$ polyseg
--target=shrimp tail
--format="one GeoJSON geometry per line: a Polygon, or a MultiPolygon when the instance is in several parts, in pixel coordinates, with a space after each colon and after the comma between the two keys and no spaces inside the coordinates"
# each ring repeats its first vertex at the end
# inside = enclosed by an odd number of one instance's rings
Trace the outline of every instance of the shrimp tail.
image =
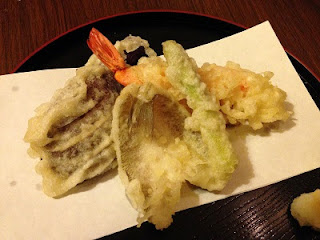
{"type": "Polygon", "coordinates": [[[110,41],[101,33],[96,29],[92,28],[89,35],[89,40],[88,38],[87,43],[89,47],[92,51],[110,70],[114,72],[125,69],[126,65],[124,60],[121,56],[120,54],[110,41]]]}

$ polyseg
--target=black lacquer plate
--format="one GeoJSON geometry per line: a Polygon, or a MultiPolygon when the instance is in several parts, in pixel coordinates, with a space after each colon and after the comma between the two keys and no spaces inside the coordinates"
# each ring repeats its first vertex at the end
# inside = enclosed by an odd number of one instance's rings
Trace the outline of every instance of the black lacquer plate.
{"type": "MultiPolygon", "coordinates": [[[[295,220],[291,217],[289,209],[291,201],[301,193],[314,191],[316,188],[320,188],[320,168],[272,185],[212,203],[175,213],[173,224],[167,229],[163,231],[157,231],[150,223],[145,223],[139,228],[133,227],[105,237],[102,239],[320,239],[320,234],[306,227],[300,228],[295,220]]],[[[86,44],[86,40],[92,27],[97,28],[113,42],[130,34],[137,35],[149,40],[151,47],[155,49],[158,54],[162,54],[161,49],[161,43],[166,40],[173,39],[182,44],[186,49],[214,41],[244,30],[242,26],[209,16],[181,12],[155,11],[133,13],[104,18],[79,27],[68,32],[50,42],[30,56],[16,68],[16,72],[22,72],[43,69],[77,67],[84,65],[91,53],[86,44]]],[[[320,83],[314,75],[300,62],[288,53],[288,55],[292,63],[316,104],[320,109],[320,83]]]]}

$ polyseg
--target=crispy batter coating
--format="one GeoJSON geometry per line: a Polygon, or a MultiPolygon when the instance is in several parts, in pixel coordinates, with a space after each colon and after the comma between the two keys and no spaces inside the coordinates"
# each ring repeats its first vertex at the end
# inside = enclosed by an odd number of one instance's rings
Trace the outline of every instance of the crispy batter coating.
{"type": "Polygon", "coordinates": [[[232,62],[227,62],[226,66],[222,67],[215,64],[210,64],[206,63],[202,67],[198,69],[201,79],[206,84],[210,91],[214,93],[218,102],[220,103],[220,110],[225,116],[229,124],[247,124],[256,130],[262,128],[264,123],[271,123],[279,120],[286,121],[292,113],[287,111],[284,104],[286,97],[286,93],[277,87],[271,84],[270,80],[273,76],[273,73],[269,72],[258,74],[240,67],[240,65],[232,62]]]}
{"type": "MultiPolygon", "coordinates": [[[[239,124],[248,125],[255,130],[263,128],[264,124],[271,123],[277,121],[286,121],[292,113],[285,108],[286,93],[271,83],[271,79],[273,76],[273,72],[265,72],[260,74],[241,68],[240,65],[232,62],[227,62],[226,66],[219,66],[215,64],[205,63],[200,69],[196,65],[194,69],[200,76],[200,80],[207,85],[210,92],[214,95],[219,104],[219,108],[226,120],[228,124],[235,125],[239,124]]],[[[159,57],[149,57],[139,59],[138,65],[128,68],[126,72],[131,75],[141,83],[151,82],[155,85],[163,88],[173,95],[178,101],[186,97],[176,88],[172,86],[165,73],[168,63],[159,57]]]]}
{"type": "Polygon", "coordinates": [[[176,205],[180,199],[180,194],[181,184],[185,181],[184,174],[184,170],[185,162],[190,159],[190,155],[187,146],[182,140],[184,128],[184,120],[189,114],[183,107],[170,96],[163,91],[148,83],[143,85],[138,85],[132,84],[124,88],[117,100],[113,111],[112,134],[115,144],[118,163],[118,171],[122,181],[125,186],[127,195],[135,209],[139,212],[138,222],[140,225],[143,221],[147,220],[155,225],[157,229],[162,229],[167,227],[171,224],[176,205]]]}
{"type": "Polygon", "coordinates": [[[181,45],[173,41],[167,41],[163,43],[164,55],[167,61],[168,65],[166,72],[167,77],[172,85],[186,96],[187,104],[192,110],[192,115],[185,120],[185,126],[184,140],[187,143],[192,154],[192,158],[188,163],[189,167],[186,172],[186,179],[193,184],[210,191],[223,189],[229,180],[237,165],[238,161],[234,153],[231,143],[228,138],[224,119],[219,109],[219,105],[216,101],[215,96],[209,92],[205,85],[201,80],[196,70],[197,68],[193,61],[191,60],[181,45]]]}
{"type": "Polygon", "coordinates": [[[37,108],[35,116],[28,121],[28,128],[24,140],[30,144],[29,154],[34,157],[40,157],[42,160],[36,165],[36,171],[43,176],[43,190],[49,196],[54,197],[59,196],[83,181],[100,174],[116,166],[115,157],[115,152],[113,148],[113,143],[110,137],[113,105],[120,91],[120,85],[113,78],[113,74],[93,56],[85,66],[77,70],[76,76],[69,80],[63,88],[56,91],[51,100],[37,108]]]}
{"type": "MultiPolygon", "coordinates": [[[[132,51],[142,44],[149,57],[140,59],[137,66],[126,68],[123,77],[128,77],[126,84],[135,81],[141,85],[131,84],[124,88],[119,95],[120,88],[113,75],[95,56],[91,57],[86,65],[77,71],[77,75],[66,83],[65,87],[57,91],[49,102],[42,105],[37,109],[35,117],[29,120],[28,129],[24,139],[30,144],[29,154],[42,159],[36,167],[37,172],[42,175],[44,192],[51,197],[59,196],[83,181],[105,172],[118,164],[118,171],[128,197],[132,205],[139,213],[138,220],[139,226],[146,220],[154,224],[157,229],[165,229],[172,223],[176,205],[179,201],[181,186],[186,181],[209,191],[222,190],[228,182],[238,163],[226,131],[226,121],[231,124],[248,124],[254,129],[262,128],[263,124],[281,120],[286,121],[291,113],[285,110],[284,104],[286,93],[274,86],[269,81],[274,74],[267,72],[259,74],[243,69],[237,64],[229,62],[224,68],[213,64],[204,64],[200,69],[180,45],[173,41],[163,42],[165,60],[156,56],[145,40],[131,36],[125,41],[117,42],[116,46],[124,58],[127,51],[132,51]]],[[[302,217],[303,224],[313,224],[309,218],[299,213],[297,200],[292,205],[292,215],[302,217]]]]}

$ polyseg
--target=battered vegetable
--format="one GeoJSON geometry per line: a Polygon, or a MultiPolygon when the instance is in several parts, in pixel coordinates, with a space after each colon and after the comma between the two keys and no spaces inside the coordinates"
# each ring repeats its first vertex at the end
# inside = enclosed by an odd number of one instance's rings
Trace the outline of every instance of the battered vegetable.
{"type": "Polygon", "coordinates": [[[219,106],[214,95],[208,91],[205,84],[200,81],[200,78],[196,71],[196,67],[185,51],[182,46],[173,41],[167,41],[163,43],[163,52],[168,64],[166,74],[169,81],[175,88],[185,95],[189,107],[193,110],[192,115],[185,120],[185,139],[191,150],[193,159],[189,163],[192,170],[188,169],[187,180],[194,184],[210,191],[215,190],[220,190],[224,188],[237,165],[237,161],[225,129],[225,122],[223,117],[219,110],[219,106]]]}
{"type": "Polygon", "coordinates": [[[199,69],[182,47],[174,41],[163,42],[164,59],[157,57],[147,42],[139,37],[130,36],[124,40],[116,43],[116,47],[96,29],[92,29],[88,41],[88,45],[96,56],[92,56],[86,65],[78,70],[76,76],[67,82],[64,88],[56,92],[50,102],[38,107],[36,116],[30,119],[25,141],[30,143],[30,154],[42,158],[37,167],[37,172],[43,176],[44,192],[50,196],[58,196],[85,180],[105,172],[118,164],[118,171],[128,197],[133,207],[139,212],[138,221],[139,225],[146,220],[154,224],[157,229],[167,228],[173,220],[172,216],[180,199],[181,186],[187,181],[209,191],[222,190],[228,182],[238,163],[226,131],[226,122],[233,124],[248,124],[255,129],[262,128],[264,123],[287,119],[291,113],[284,109],[285,93],[269,83],[272,73],[256,74],[229,62],[226,67],[220,67],[213,64],[205,64],[199,69]],[[128,66],[125,61],[134,63],[145,53],[148,57],[140,58],[137,66],[128,66]],[[125,86],[119,95],[121,87],[116,81],[125,86]]]}
{"type": "MultiPolygon", "coordinates": [[[[206,63],[200,68],[194,66],[194,71],[199,73],[201,82],[206,83],[208,89],[215,97],[221,111],[228,124],[236,125],[239,124],[248,125],[255,130],[263,128],[265,124],[271,123],[277,121],[286,121],[292,113],[285,108],[286,93],[272,84],[270,80],[273,76],[272,72],[255,73],[251,71],[241,68],[240,65],[229,61],[225,66],[221,66],[211,63],[206,63]]],[[[120,83],[125,86],[131,83],[142,84],[149,81],[174,95],[177,100],[184,99],[179,90],[172,86],[164,73],[167,67],[167,63],[161,58],[156,56],[152,49],[149,46],[148,42],[138,37],[130,36],[121,41],[117,41],[116,48],[112,45],[108,39],[95,29],[93,29],[88,42],[90,47],[103,63],[107,65],[111,70],[115,72],[115,79],[120,83]],[[149,57],[143,57],[139,59],[138,65],[132,66],[124,66],[125,52],[139,48],[139,46],[143,47],[149,57]]]]}
{"type": "Polygon", "coordinates": [[[55,197],[63,194],[85,180],[103,173],[112,168],[116,167],[115,154],[112,141],[110,137],[113,105],[120,91],[121,87],[113,78],[113,74],[93,55],[86,65],[77,70],[77,74],[67,82],[64,88],[57,90],[50,101],[37,108],[35,116],[29,120],[28,127],[24,140],[30,144],[29,154],[33,157],[38,157],[42,159],[36,166],[36,171],[43,176],[43,190],[48,196],[55,197]]]}
{"type": "Polygon", "coordinates": [[[186,145],[182,140],[184,128],[184,121],[189,114],[184,108],[169,95],[162,90],[149,83],[142,85],[132,84],[123,89],[115,104],[113,112],[112,133],[116,148],[119,175],[126,189],[126,193],[131,202],[132,206],[139,212],[138,222],[140,225],[143,221],[147,220],[155,225],[157,229],[162,229],[167,227],[171,224],[176,205],[180,199],[180,194],[181,184],[185,181],[184,170],[187,163],[190,159],[190,154],[186,145]]]}

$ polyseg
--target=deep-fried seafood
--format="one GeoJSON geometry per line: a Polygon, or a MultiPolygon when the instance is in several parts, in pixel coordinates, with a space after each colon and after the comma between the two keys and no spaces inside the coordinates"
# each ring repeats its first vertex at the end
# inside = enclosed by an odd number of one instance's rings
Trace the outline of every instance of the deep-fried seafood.
{"type": "Polygon", "coordinates": [[[206,84],[210,91],[214,93],[220,104],[220,109],[230,124],[236,124],[240,123],[244,125],[248,124],[254,129],[258,129],[262,128],[264,123],[270,123],[279,120],[285,121],[290,117],[291,113],[285,109],[284,102],[286,98],[286,93],[277,87],[271,84],[270,80],[273,76],[273,72],[265,72],[260,75],[248,70],[240,68],[240,65],[232,62],[227,62],[225,67],[218,66],[215,64],[210,64],[206,63],[202,67],[198,69],[202,81],[206,84]]]}
{"type": "Polygon", "coordinates": [[[181,46],[173,42],[164,42],[164,53],[168,62],[167,77],[186,97],[188,105],[193,109],[192,115],[170,94],[162,89],[154,86],[150,82],[141,85],[131,84],[124,88],[116,101],[113,111],[112,137],[115,143],[120,176],[125,186],[127,195],[133,206],[140,212],[139,223],[145,220],[152,222],[159,229],[168,227],[171,222],[175,207],[180,198],[181,183],[187,180],[195,185],[210,190],[221,190],[227,183],[237,164],[236,159],[226,133],[224,120],[214,97],[206,89],[205,85],[199,81],[198,77],[189,58],[181,46]]]}
{"type": "Polygon", "coordinates": [[[255,129],[262,128],[263,124],[279,120],[286,120],[290,114],[284,108],[285,93],[269,83],[272,73],[258,74],[242,69],[236,64],[228,63],[226,67],[206,64],[199,69],[193,59],[189,58],[182,46],[173,41],[163,42],[164,59],[154,56],[147,42],[139,38],[130,36],[128,42],[117,42],[118,51],[98,30],[92,29],[88,41],[89,46],[96,56],[92,56],[86,65],[78,70],[76,76],[69,81],[63,89],[57,91],[50,102],[40,106],[35,117],[30,120],[25,140],[30,143],[30,154],[42,158],[36,169],[43,177],[44,192],[50,196],[61,195],[79,183],[104,172],[118,164],[120,176],[132,205],[139,213],[138,221],[139,225],[146,220],[154,224],[157,229],[163,229],[171,224],[176,205],[179,201],[181,186],[186,181],[210,191],[224,189],[238,163],[226,132],[226,120],[232,124],[248,124],[255,129]],[[127,49],[134,49],[140,45],[145,49],[140,55],[147,53],[148,57],[142,57],[136,66],[128,66],[124,60],[127,49]],[[120,86],[114,79],[126,87],[120,93],[120,86]]]}
{"type": "MultiPolygon", "coordinates": [[[[200,80],[207,84],[208,88],[215,95],[218,102],[220,110],[229,124],[237,124],[250,125],[254,130],[262,128],[264,123],[269,123],[280,120],[285,122],[292,113],[286,110],[284,102],[286,98],[286,93],[277,87],[271,84],[270,80],[273,75],[270,71],[262,74],[257,74],[248,70],[240,68],[239,64],[228,62],[225,67],[218,66],[214,64],[205,64],[200,68],[195,67],[195,69],[200,75],[200,80]]],[[[127,66],[123,67],[123,59],[117,59],[121,55],[114,53],[118,51],[112,45],[108,44],[109,40],[96,30],[93,30],[95,37],[90,38],[89,42],[99,42],[90,45],[93,52],[97,54],[101,61],[115,71],[115,77],[118,82],[125,86],[131,83],[136,83],[141,84],[147,82],[151,82],[155,85],[163,88],[168,91],[181,101],[184,97],[178,89],[174,88],[168,80],[165,74],[167,63],[162,58],[154,56],[146,58],[146,57],[141,58],[136,66],[127,66]],[[112,58],[117,60],[111,62],[108,56],[108,52],[113,52],[112,58]],[[100,45],[105,47],[95,47],[100,45]]],[[[123,43],[124,46],[130,43],[123,43]]],[[[121,51],[124,51],[122,46],[121,51]]]]}

